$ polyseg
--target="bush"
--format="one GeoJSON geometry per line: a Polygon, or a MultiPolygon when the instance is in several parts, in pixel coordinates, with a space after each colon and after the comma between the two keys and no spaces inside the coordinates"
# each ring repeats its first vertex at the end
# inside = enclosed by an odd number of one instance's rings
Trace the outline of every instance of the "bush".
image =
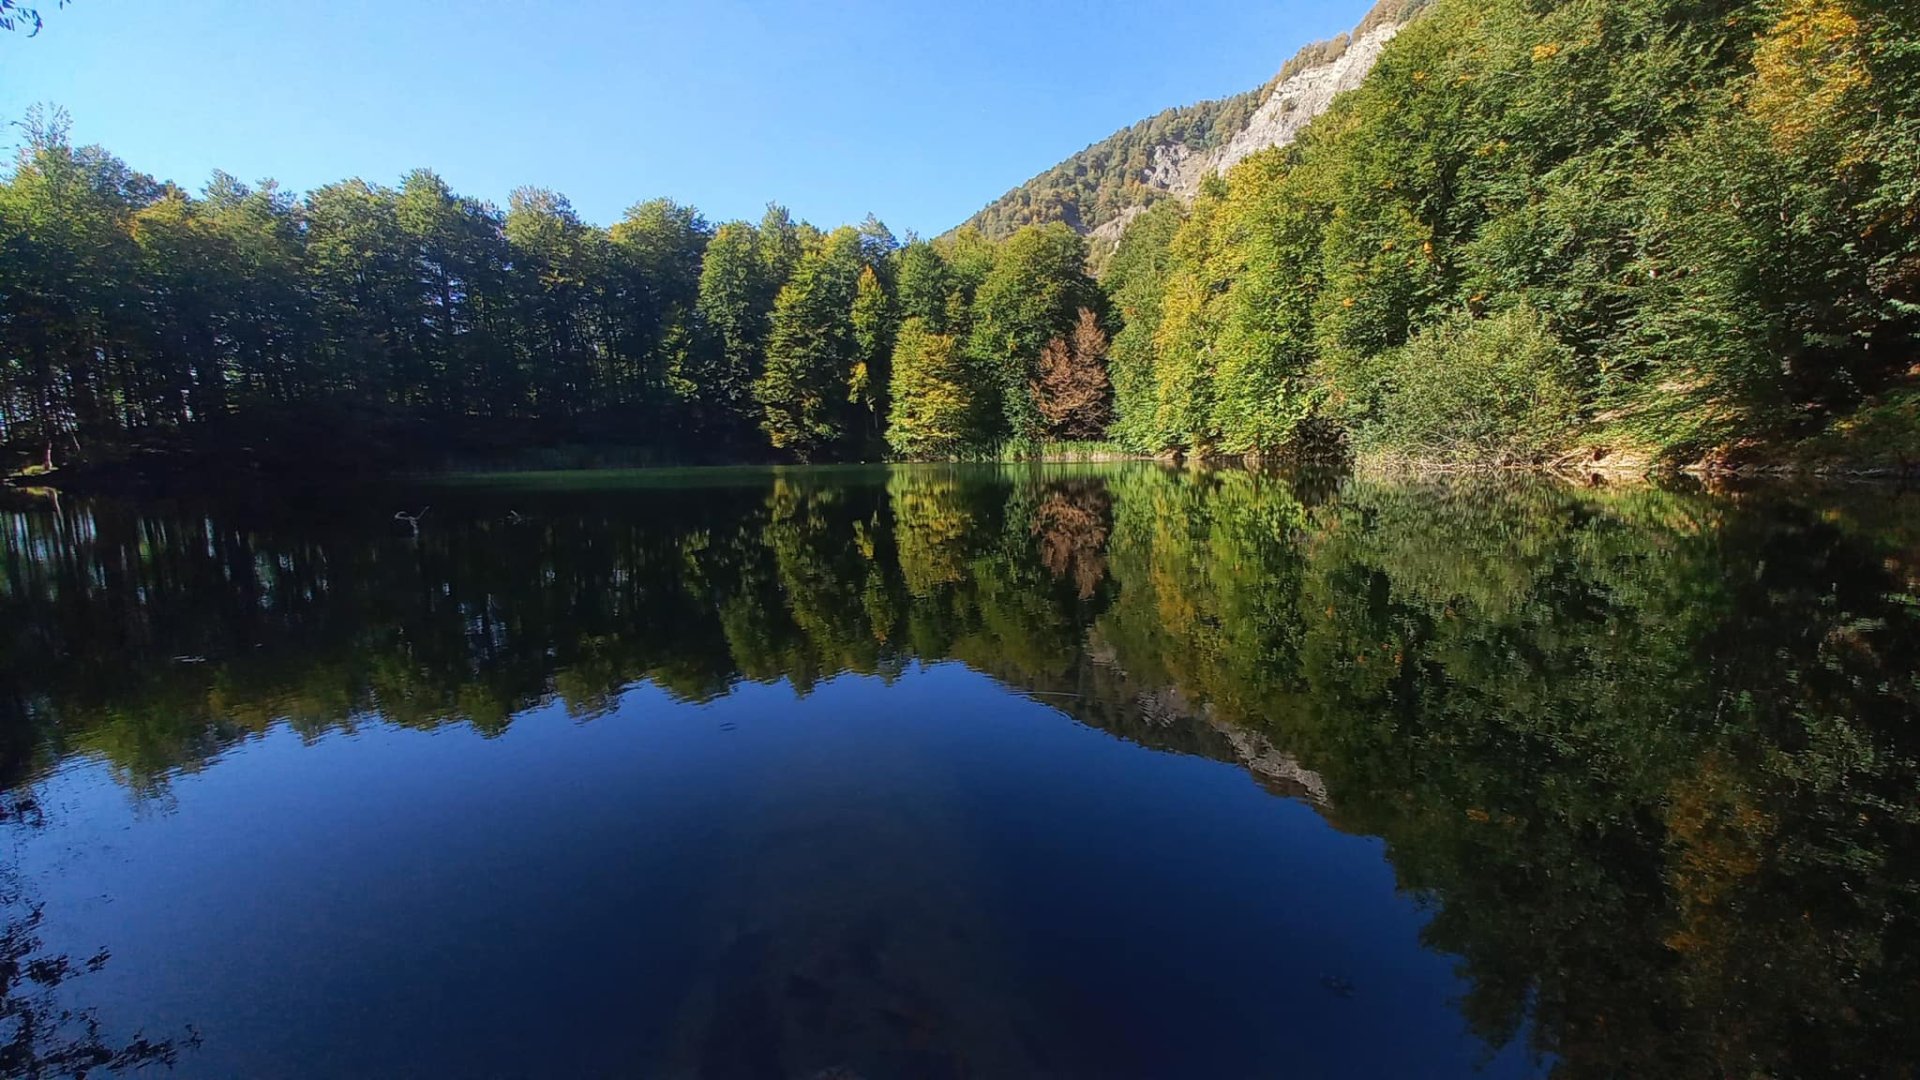
{"type": "Polygon", "coordinates": [[[1362,453],[1408,457],[1447,463],[1498,465],[1540,463],[1568,448],[1581,423],[1581,404],[1572,351],[1555,337],[1540,312],[1523,304],[1484,318],[1462,312],[1417,331],[1405,346],[1384,353],[1365,370],[1365,383],[1353,397],[1355,441],[1362,453]]]}

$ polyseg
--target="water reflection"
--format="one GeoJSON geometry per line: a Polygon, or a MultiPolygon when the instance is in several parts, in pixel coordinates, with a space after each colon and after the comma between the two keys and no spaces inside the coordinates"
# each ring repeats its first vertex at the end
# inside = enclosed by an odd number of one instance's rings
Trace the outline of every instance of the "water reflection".
{"type": "MultiPolygon", "coordinates": [[[[0,710],[7,782],[17,785],[76,755],[106,763],[125,786],[150,796],[282,722],[307,739],[380,720],[411,729],[463,724],[493,736],[545,704],[590,718],[642,681],[683,702],[715,702],[744,684],[785,682],[804,695],[844,672],[897,681],[917,663],[956,661],[1092,726],[1144,746],[1241,764],[1271,791],[1303,801],[1340,831],[1383,838],[1398,885],[1426,905],[1425,945],[1460,959],[1464,1021],[1487,1048],[1525,1047],[1563,1075],[1908,1073],[1920,1054],[1920,599],[1920,513],[1885,493],[1736,493],[1487,481],[1314,483],[1248,472],[1189,473],[1133,468],[814,470],[522,480],[439,490],[417,536],[395,532],[388,518],[411,494],[301,511],[65,502],[0,517],[0,710]]],[[[986,944],[1001,923],[978,908],[965,851],[915,849],[937,823],[829,817],[793,827],[885,847],[887,858],[848,858],[837,888],[795,897],[776,841],[728,892],[746,907],[704,916],[767,931],[710,937],[727,949],[687,961],[701,975],[673,1054],[686,1071],[756,1076],[767,1046],[814,1061],[834,1039],[911,1046],[922,1022],[894,991],[917,971],[950,971],[940,1045],[890,1062],[904,1071],[965,1072],[954,1045],[1020,1057],[1032,1034],[1005,1028],[1016,1009],[991,997],[1021,977],[992,966],[1018,950],[986,944]],[[951,897],[917,933],[858,914],[951,897]],[[869,898],[853,915],[834,906],[850,892],[869,898]]]]}

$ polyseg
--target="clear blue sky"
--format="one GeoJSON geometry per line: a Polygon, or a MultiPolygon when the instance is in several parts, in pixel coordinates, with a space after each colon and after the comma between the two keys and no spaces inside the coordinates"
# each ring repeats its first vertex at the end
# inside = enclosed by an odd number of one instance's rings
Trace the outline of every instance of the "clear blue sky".
{"type": "Polygon", "coordinates": [[[871,210],[898,232],[940,233],[1004,191],[1097,138],[1165,107],[1233,93],[1261,84],[1302,44],[1337,34],[1359,20],[1370,0],[989,0],[919,3],[882,0],[599,0],[553,3],[437,0],[76,0],[64,9],[40,0],[47,26],[39,37],[0,36],[0,117],[17,120],[34,101],[69,109],[76,141],[102,144],[139,169],[197,190],[216,167],[250,180],[272,176],[296,191],[354,175],[389,184],[417,165],[437,169],[457,191],[504,203],[509,189],[529,183],[561,190],[588,220],[609,224],[632,202],[661,194],[699,206],[712,220],[756,216],[770,198],[823,226],[858,220],[871,210]]]}

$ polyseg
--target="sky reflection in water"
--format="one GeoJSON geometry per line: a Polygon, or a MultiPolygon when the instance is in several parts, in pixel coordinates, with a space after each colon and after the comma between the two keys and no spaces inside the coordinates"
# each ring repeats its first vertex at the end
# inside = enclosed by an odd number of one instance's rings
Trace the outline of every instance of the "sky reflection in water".
{"type": "Polygon", "coordinates": [[[303,511],[90,503],[30,507],[0,522],[9,782],[38,798],[45,821],[11,826],[12,875],[44,910],[42,951],[111,959],[57,989],[121,1038],[199,1032],[179,1063],[186,1074],[457,1074],[1242,1076],[1901,1070],[1915,1062],[1915,775],[1917,514],[1888,492],[1716,493],[1535,483],[1326,481],[1129,467],[750,471],[513,479],[303,511]],[[417,538],[386,519],[415,499],[435,504],[417,538]]]}

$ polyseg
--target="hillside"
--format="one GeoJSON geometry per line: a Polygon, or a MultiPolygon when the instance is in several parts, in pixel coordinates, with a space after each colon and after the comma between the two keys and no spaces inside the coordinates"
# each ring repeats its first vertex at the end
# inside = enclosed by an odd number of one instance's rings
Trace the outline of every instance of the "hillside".
{"type": "Polygon", "coordinates": [[[1093,238],[1096,255],[1116,241],[1125,222],[1155,201],[1170,195],[1189,200],[1206,176],[1217,174],[1260,149],[1289,143],[1307,123],[1326,109],[1335,95],[1360,84],[1389,39],[1427,0],[1380,0],[1352,32],[1302,48],[1265,86],[1231,97],[1168,109],[1101,140],[1001,196],[965,222],[1000,240],[1027,223],[1060,221],[1093,238]]]}

